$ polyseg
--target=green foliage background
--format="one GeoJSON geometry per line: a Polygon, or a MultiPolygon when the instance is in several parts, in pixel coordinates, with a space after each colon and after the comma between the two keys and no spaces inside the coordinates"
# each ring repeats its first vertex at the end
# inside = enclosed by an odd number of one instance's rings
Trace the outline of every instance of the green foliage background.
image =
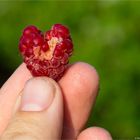
{"type": "Polygon", "coordinates": [[[114,138],[129,139],[140,135],[140,58],[140,1],[121,1],[117,0],[107,1],[79,1],[81,0],[73,1],[32,1],[0,1],[0,61],[1,65],[0,70],[0,81],[1,85],[11,74],[21,62],[21,58],[18,51],[18,43],[21,32],[24,27],[30,24],[34,24],[44,31],[50,28],[53,23],[61,23],[69,26],[75,46],[75,51],[73,56],[71,59],[71,63],[78,61],[84,61],[94,66],[100,74],[100,92],[94,109],[89,120],[88,126],[97,125],[105,128],[109,130],[114,138]]]}

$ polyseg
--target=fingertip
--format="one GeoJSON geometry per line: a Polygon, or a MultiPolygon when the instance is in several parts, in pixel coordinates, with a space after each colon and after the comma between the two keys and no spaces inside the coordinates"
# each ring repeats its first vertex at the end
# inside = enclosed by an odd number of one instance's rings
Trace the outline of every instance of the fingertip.
{"type": "Polygon", "coordinates": [[[54,97],[55,91],[55,87],[53,83],[51,82],[49,78],[41,77],[35,77],[37,78],[33,78],[27,81],[23,90],[23,93],[21,103],[21,110],[24,111],[41,111],[49,107],[49,106],[52,102],[54,97]]]}
{"type": "Polygon", "coordinates": [[[62,85],[62,88],[64,84],[66,88],[68,85],[69,87],[69,85],[72,81],[72,87],[78,89],[83,89],[87,90],[88,88],[88,92],[86,93],[90,93],[92,94],[98,91],[99,83],[99,76],[95,68],[89,64],[87,63],[81,62],[77,62],[75,63],[69,67],[66,73],[63,78],[59,81],[60,85],[62,85]]]}
{"type": "MultiPolygon", "coordinates": [[[[95,89],[99,84],[99,75],[96,69],[91,65],[87,63],[82,62],[78,62],[74,64],[73,67],[75,70],[76,73],[77,71],[77,76],[78,74],[80,79],[77,79],[78,80],[85,81],[85,84],[90,86],[90,88],[92,84],[93,85],[95,89]]],[[[78,76],[76,77],[78,78],[78,76]]]]}
{"type": "Polygon", "coordinates": [[[80,69],[82,68],[84,70],[85,68],[86,72],[88,70],[94,77],[95,75],[95,77],[98,81],[99,79],[98,73],[95,67],[87,63],[83,62],[77,62],[73,65],[77,68],[80,69]]]}
{"type": "Polygon", "coordinates": [[[31,78],[32,76],[31,74],[26,67],[25,63],[22,63],[9,78],[2,87],[1,90],[1,94],[2,92],[8,94],[8,95],[12,92],[13,92],[14,95],[17,94],[21,91],[24,86],[25,82],[31,78]],[[11,88],[12,90],[11,92],[11,88]]]}
{"type": "Polygon", "coordinates": [[[78,140],[97,140],[95,139],[100,140],[112,140],[111,134],[105,129],[104,128],[96,127],[92,127],[88,128],[86,130],[82,131],[78,137],[78,140]]]}

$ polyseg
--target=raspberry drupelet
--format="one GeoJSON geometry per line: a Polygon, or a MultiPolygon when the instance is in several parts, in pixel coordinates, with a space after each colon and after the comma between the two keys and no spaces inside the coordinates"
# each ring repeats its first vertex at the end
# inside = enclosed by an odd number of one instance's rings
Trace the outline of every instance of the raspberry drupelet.
{"type": "Polygon", "coordinates": [[[60,24],[56,24],[52,26],[51,30],[48,31],[43,34],[41,31],[34,26],[29,26],[25,28],[22,35],[20,39],[19,45],[19,49],[23,57],[23,59],[26,64],[28,69],[29,69],[33,76],[47,76],[57,81],[62,77],[68,65],[69,59],[69,58],[72,54],[73,50],[73,45],[69,30],[68,28],[60,24]]]}

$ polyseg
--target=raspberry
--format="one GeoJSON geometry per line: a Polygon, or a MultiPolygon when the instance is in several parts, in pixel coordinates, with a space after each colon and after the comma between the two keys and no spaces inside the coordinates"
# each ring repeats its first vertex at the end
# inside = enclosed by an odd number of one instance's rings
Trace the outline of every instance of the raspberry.
{"type": "Polygon", "coordinates": [[[34,26],[29,26],[25,28],[22,35],[20,39],[19,45],[19,49],[23,57],[24,62],[25,62],[28,69],[29,69],[33,76],[47,76],[57,81],[62,77],[68,65],[69,59],[69,58],[72,54],[73,50],[73,45],[69,30],[68,28],[60,24],[56,24],[52,26],[51,30],[48,31],[43,34],[41,31],[34,26]]]}

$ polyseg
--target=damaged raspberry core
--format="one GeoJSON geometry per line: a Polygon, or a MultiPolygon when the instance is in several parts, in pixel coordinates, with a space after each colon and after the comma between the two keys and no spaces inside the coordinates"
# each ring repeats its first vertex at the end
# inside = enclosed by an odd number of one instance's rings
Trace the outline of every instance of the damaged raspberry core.
{"type": "Polygon", "coordinates": [[[29,69],[33,76],[47,76],[57,81],[62,77],[68,65],[69,59],[69,58],[72,54],[73,50],[73,45],[69,30],[68,28],[60,24],[56,24],[52,26],[51,30],[48,31],[43,34],[41,31],[34,26],[29,26],[25,28],[22,35],[20,39],[19,45],[19,49],[23,57],[23,59],[26,64],[28,69],[29,69]]]}

